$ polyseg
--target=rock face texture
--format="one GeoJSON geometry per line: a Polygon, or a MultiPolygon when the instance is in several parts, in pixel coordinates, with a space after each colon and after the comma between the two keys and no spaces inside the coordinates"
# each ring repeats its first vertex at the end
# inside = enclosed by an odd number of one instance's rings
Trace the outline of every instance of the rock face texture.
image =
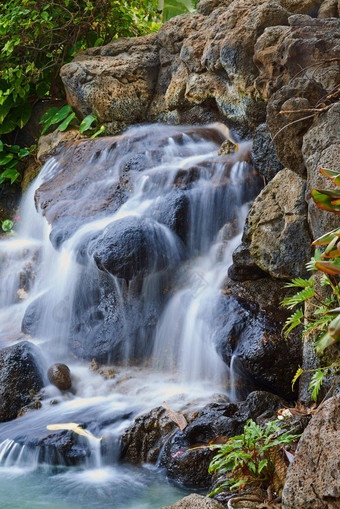
{"type": "Polygon", "coordinates": [[[124,433],[121,438],[122,442],[122,458],[138,466],[144,462],[155,463],[159,457],[159,464],[164,467],[169,478],[179,484],[193,488],[209,488],[211,484],[211,477],[208,473],[208,469],[213,453],[206,449],[190,450],[198,445],[204,445],[219,436],[230,437],[240,433],[248,419],[260,420],[275,415],[275,412],[285,403],[278,397],[265,391],[254,391],[247,397],[246,401],[236,404],[226,402],[224,397],[217,398],[215,402],[209,404],[199,411],[193,405],[181,412],[187,417],[188,426],[181,432],[166,415],[164,408],[160,407],[138,417],[124,433]]]}
{"type": "Polygon", "coordinates": [[[310,258],[311,250],[309,246],[311,241],[307,221],[307,209],[305,199],[306,181],[291,170],[286,169],[279,172],[263,190],[255,200],[248,216],[246,240],[250,241],[250,256],[259,268],[276,278],[288,279],[300,276],[305,273],[305,265],[310,258]]]}
{"type": "Polygon", "coordinates": [[[201,495],[196,494],[192,494],[180,500],[176,504],[169,506],[161,508],[163,509],[223,509],[224,506],[216,501],[208,498],[201,495]]]}
{"type": "Polygon", "coordinates": [[[303,434],[299,442],[294,461],[289,468],[287,478],[282,497],[282,509],[334,509],[340,506],[340,464],[339,460],[340,440],[340,396],[338,395],[326,401],[313,417],[303,434]]]}
{"type": "Polygon", "coordinates": [[[20,410],[32,401],[32,396],[40,390],[43,386],[43,381],[38,362],[39,356],[39,350],[32,344],[26,341],[22,342],[4,349],[0,353],[0,422],[8,421],[16,418],[20,410]]]}

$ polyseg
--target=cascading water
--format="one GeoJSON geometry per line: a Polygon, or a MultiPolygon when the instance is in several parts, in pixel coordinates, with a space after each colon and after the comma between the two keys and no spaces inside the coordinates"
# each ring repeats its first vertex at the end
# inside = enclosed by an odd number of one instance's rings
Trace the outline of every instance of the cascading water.
{"type": "MultiPolygon", "coordinates": [[[[259,185],[246,159],[247,143],[233,156],[218,157],[217,152],[226,132],[220,125],[202,128],[155,126],[134,127],[119,137],[76,143],[48,161],[25,195],[21,208],[21,224],[16,237],[0,242],[1,275],[0,304],[0,343],[2,348],[25,338],[39,346],[42,355],[41,368],[45,373],[49,363],[67,362],[73,376],[73,392],[62,393],[53,385],[46,385],[41,410],[31,411],[16,420],[0,424],[0,494],[5,508],[30,507],[30,493],[42,505],[49,508],[128,507],[151,509],[178,499],[182,492],[170,486],[151,468],[135,469],[119,465],[119,436],[136,415],[159,405],[165,400],[175,409],[199,396],[202,402],[215,392],[227,393],[229,371],[217,353],[212,340],[213,330],[212,315],[234,249],[239,241],[248,203],[257,192],[259,185]],[[46,429],[47,424],[81,422],[97,436],[104,436],[102,442],[80,437],[71,455],[62,454],[46,429]],[[115,364],[112,378],[105,378],[87,366],[93,358],[100,362],[115,364]],[[13,503],[6,481],[15,477],[17,497],[13,503]]],[[[65,432],[61,434],[71,440],[72,432],[65,432]]]]}

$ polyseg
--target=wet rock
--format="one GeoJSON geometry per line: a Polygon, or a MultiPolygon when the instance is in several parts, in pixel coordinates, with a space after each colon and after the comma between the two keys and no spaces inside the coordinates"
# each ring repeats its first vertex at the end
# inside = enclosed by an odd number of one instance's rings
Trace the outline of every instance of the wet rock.
{"type": "Polygon", "coordinates": [[[107,271],[113,275],[126,280],[130,280],[139,275],[160,271],[169,268],[170,265],[178,263],[180,246],[178,246],[174,237],[169,239],[166,229],[154,221],[131,216],[113,222],[105,229],[103,233],[89,243],[88,252],[94,259],[99,269],[107,271]]]}
{"type": "Polygon", "coordinates": [[[169,193],[165,196],[157,199],[155,204],[151,207],[150,214],[153,219],[166,226],[180,237],[185,242],[187,237],[189,225],[189,198],[186,193],[176,190],[176,191],[169,193]]]}
{"type": "Polygon", "coordinates": [[[46,295],[41,295],[41,296],[32,301],[27,307],[22,321],[21,327],[21,331],[26,334],[28,334],[33,337],[37,335],[39,331],[39,324],[45,310],[46,295]]]}
{"type": "Polygon", "coordinates": [[[59,363],[55,363],[49,368],[47,373],[49,381],[59,389],[62,391],[66,391],[70,389],[72,385],[71,372],[67,365],[59,363]]]}
{"type": "Polygon", "coordinates": [[[283,169],[283,167],[277,156],[274,146],[272,142],[272,138],[267,128],[266,124],[262,124],[256,128],[253,140],[251,155],[254,167],[261,175],[265,177],[266,181],[273,179],[278,172],[283,169]]]}
{"type": "Polygon", "coordinates": [[[176,503],[170,506],[164,507],[160,509],[223,509],[224,506],[218,502],[212,499],[203,496],[198,494],[192,494],[180,500],[176,503]]]}
{"type": "Polygon", "coordinates": [[[289,469],[282,496],[282,509],[334,509],[340,505],[340,471],[339,466],[340,432],[340,396],[338,395],[326,401],[313,416],[309,424],[300,439],[294,460],[289,469]]]}
{"type": "Polygon", "coordinates": [[[233,142],[231,140],[228,140],[224,141],[219,150],[218,155],[227,155],[236,151],[237,149],[237,145],[233,142]]]}
{"type": "Polygon", "coordinates": [[[252,259],[250,253],[250,249],[249,242],[242,242],[234,251],[232,256],[233,264],[229,267],[228,272],[228,276],[234,281],[243,281],[254,280],[259,279],[265,277],[265,272],[258,267],[252,259]]]}
{"type": "Polygon", "coordinates": [[[49,134],[41,136],[39,139],[39,142],[37,158],[40,163],[44,164],[50,156],[51,157],[55,156],[60,153],[67,143],[72,142],[77,140],[86,139],[86,136],[82,135],[81,134],[78,129],[70,129],[66,131],[55,131],[49,134]]]}
{"type": "MultiPolygon", "coordinates": [[[[158,49],[156,40],[157,34],[152,34],[139,38],[120,38],[103,47],[93,48],[84,51],[78,54],[74,61],[63,66],[61,76],[67,92],[68,101],[82,117],[92,113],[96,114],[100,122],[119,122],[123,125],[127,123],[136,123],[145,120],[145,114],[153,93],[157,78],[159,63],[158,49]]],[[[111,125],[111,132],[115,129],[111,125]]]]}
{"type": "Polygon", "coordinates": [[[0,353],[0,422],[9,421],[16,418],[18,413],[23,407],[31,402],[31,396],[30,391],[38,392],[43,386],[43,380],[39,364],[39,350],[32,344],[26,341],[24,341],[4,349],[0,353]]]}
{"type": "Polygon", "coordinates": [[[234,282],[227,279],[224,286],[224,295],[220,300],[216,309],[215,316],[216,324],[214,338],[218,351],[229,366],[233,362],[233,369],[237,378],[248,380],[248,384],[269,390],[289,400],[293,400],[296,395],[291,388],[291,380],[301,363],[302,345],[300,332],[290,335],[287,340],[283,337],[282,330],[285,321],[290,313],[280,307],[280,302],[286,294],[282,283],[271,278],[263,278],[255,281],[234,282]]]}
{"type": "Polygon", "coordinates": [[[91,451],[88,442],[85,438],[80,437],[71,431],[66,431],[66,430],[48,435],[40,439],[32,439],[28,442],[28,446],[32,446],[39,447],[39,462],[54,465],[58,465],[73,466],[85,464],[86,458],[90,457],[91,451]]]}
{"type": "Polygon", "coordinates": [[[136,418],[133,423],[123,434],[121,438],[122,446],[122,457],[128,462],[136,465],[140,465],[144,463],[156,463],[161,450],[166,440],[176,429],[176,424],[166,416],[166,411],[164,407],[158,407],[136,418]]]}
{"type": "Polygon", "coordinates": [[[314,188],[325,189],[334,189],[335,187],[331,180],[328,179],[319,173],[318,168],[325,168],[340,171],[340,153],[339,149],[340,141],[340,133],[339,129],[340,117],[340,104],[337,103],[321,116],[315,119],[312,126],[303,138],[303,145],[302,149],[304,160],[307,170],[307,182],[306,197],[308,201],[308,222],[314,239],[333,229],[338,228],[339,222],[337,215],[320,209],[314,203],[310,195],[310,191],[314,188]]]}
{"type": "Polygon", "coordinates": [[[283,401],[278,397],[266,392],[252,392],[245,401],[237,404],[233,403],[213,403],[206,406],[199,412],[198,416],[191,421],[184,431],[177,431],[165,442],[159,461],[160,465],[165,467],[168,477],[176,483],[189,488],[209,488],[211,484],[211,477],[208,472],[208,468],[214,453],[206,448],[191,450],[200,445],[205,445],[211,440],[221,436],[230,437],[241,433],[244,425],[249,418],[257,419],[271,416],[283,405],[283,401]]]}
{"type": "Polygon", "coordinates": [[[272,276],[278,278],[288,279],[300,276],[306,272],[305,265],[309,260],[311,255],[311,241],[306,216],[306,206],[305,197],[306,181],[292,171],[286,169],[279,172],[269,183],[255,200],[247,218],[248,227],[246,235],[250,245],[250,254],[252,259],[258,267],[272,276]]]}

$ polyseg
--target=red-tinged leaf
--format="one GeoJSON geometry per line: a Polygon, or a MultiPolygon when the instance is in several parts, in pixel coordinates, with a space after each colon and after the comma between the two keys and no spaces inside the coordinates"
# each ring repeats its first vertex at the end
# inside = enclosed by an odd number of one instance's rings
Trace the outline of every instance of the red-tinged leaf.
{"type": "Polygon", "coordinates": [[[315,189],[311,190],[311,195],[316,205],[320,208],[324,210],[332,212],[340,215],[340,211],[337,210],[333,204],[332,206],[332,200],[336,199],[339,197],[337,196],[328,196],[328,194],[319,191],[315,189]]]}
{"type": "Polygon", "coordinates": [[[335,177],[333,181],[335,185],[340,186],[340,174],[338,174],[337,177],[335,177]]]}
{"type": "Polygon", "coordinates": [[[339,172],[337,171],[321,168],[320,167],[319,171],[321,174],[328,178],[332,180],[339,176],[339,172]]]}
{"type": "Polygon", "coordinates": [[[335,229],[325,234],[317,239],[313,241],[312,245],[327,245],[332,241],[334,237],[340,237],[340,229],[335,229]]]}
{"type": "Polygon", "coordinates": [[[319,193],[320,194],[325,195],[329,197],[333,200],[340,198],[340,190],[332,189],[313,189],[312,192],[315,191],[319,193]]]}
{"type": "Polygon", "coordinates": [[[337,275],[340,274],[340,265],[337,264],[333,262],[319,261],[315,263],[315,268],[327,274],[333,275],[337,275]]]}
{"type": "Polygon", "coordinates": [[[328,332],[329,334],[336,343],[340,341],[340,315],[337,315],[332,321],[329,325],[328,330],[328,332]]]}
{"type": "Polygon", "coordinates": [[[331,205],[340,206],[340,199],[335,199],[337,200],[333,200],[331,203],[333,204],[331,205]]]}

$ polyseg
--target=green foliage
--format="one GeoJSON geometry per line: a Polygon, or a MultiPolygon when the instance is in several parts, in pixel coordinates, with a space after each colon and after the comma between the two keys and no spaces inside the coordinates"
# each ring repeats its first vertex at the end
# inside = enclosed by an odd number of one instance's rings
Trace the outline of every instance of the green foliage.
{"type": "Polygon", "coordinates": [[[171,18],[178,15],[188,13],[194,11],[197,5],[198,0],[164,0],[166,1],[160,2],[160,6],[162,11],[162,18],[163,22],[167,21],[171,18]]]}
{"type": "Polygon", "coordinates": [[[264,430],[251,419],[249,419],[244,427],[244,433],[240,435],[230,438],[226,444],[216,445],[211,445],[210,448],[218,451],[211,462],[209,468],[209,472],[227,476],[225,481],[209,495],[212,496],[222,491],[228,490],[232,492],[237,490],[241,492],[249,487],[265,489],[272,485],[276,469],[276,462],[278,451],[298,439],[300,435],[292,434],[291,430],[285,431],[285,424],[278,420],[267,423],[264,430]]]}
{"type": "Polygon", "coordinates": [[[18,169],[20,162],[34,151],[34,146],[27,148],[22,148],[18,145],[10,145],[4,144],[0,139],[0,184],[2,184],[6,179],[10,181],[12,185],[16,181],[21,179],[21,175],[18,169]]]}
{"type": "Polygon", "coordinates": [[[60,109],[53,107],[46,111],[39,123],[43,125],[42,134],[46,133],[50,130],[65,131],[71,123],[77,128],[81,134],[87,133],[92,139],[102,134],[105,134],[105,126],[98,126],[98,120],[96,116],[91,114],[91,115],[86,116],[80,124],[80,126],[75,113],[73,111],[71,106],[65,105],[60,109]]]}
{"type": "MultiPolygon", "coordinates": [[[[316,292],[314,282],[315,274],[308,280],[300,278],[295,279],[285,286],[298,288],[302,289],[294,295],[283,300],[281,304],[290,310],[307,300],[313,299],[314,312],[312,316],[304,316],[301,308],[288,318],[283,329],[286,337],[296,327],[304,323],[303,337],[307,338],[312,332],[317,332],[315,347],[316,352],[320,355],[324,353],[325,349],[336,343],[340,343],[340,229],[335,229],[318,238],[313,242],[313,246],[326,246],[323,252],[319,249],[315,250],[315,255],[307,265],[308,271],[317,271],[322,273],[321,286],[330,286],[330,297],[325,297],[316,292]]],[[[340,191],[334,190],[320,190],[312,189],[312,196],[317,206],[322,209],[338,214],[340,213],[340,191]]],[[[311,397],[316,402],[322,384],[326,374],[340,371],[340,363],[334,363],[330,366],[314,370],[305,370],[299,369],[293,379],[292,387],[302,373],[315,371],[311,379],[309,387],[312,392],[311,397]]],[[[320,173],[332,180],[335,185],[340,186],[340,172],[320,168],[320,173]]]]}
{"type": "MultiPolygon", "coordinates": [[[[158,30],[159,26],[157,15],[158,0],[135,0],[131,1],[105,0],[57,0],[44,2],[29,0],[8,0],[0,3],[0,75],[0,147],[6,145],[1,150],[1,165],[4,170],[0,176],[0,184],[7,178],[13,183],[21,177],[17,169],[17,161],[25,156],[18,153],[14,160],[8,147],[15,145],[18,129],[22,129],[30,119],[33,105],[39,100],[64,97],[64,92],[59,72],[62,65],[72,60],[76,53],[89,47],[103,45],[120,36],[126,37],[142,35],[158,30]]],[[[65,130],[76,117],[74,112],[70,110],[66,116],[66,110],[58,112],[58,118],[49,118],[49,127],[45,123],[44,132],[54,123],[58,125],[57,129],[65,130]]]]}
{"type": "Polygon", "coordinates": [[[2,221],[2,230],[5,232],[10,232],[12,229],[14,224],[13,221],[7,219],[7,220],[2,221]]]}

